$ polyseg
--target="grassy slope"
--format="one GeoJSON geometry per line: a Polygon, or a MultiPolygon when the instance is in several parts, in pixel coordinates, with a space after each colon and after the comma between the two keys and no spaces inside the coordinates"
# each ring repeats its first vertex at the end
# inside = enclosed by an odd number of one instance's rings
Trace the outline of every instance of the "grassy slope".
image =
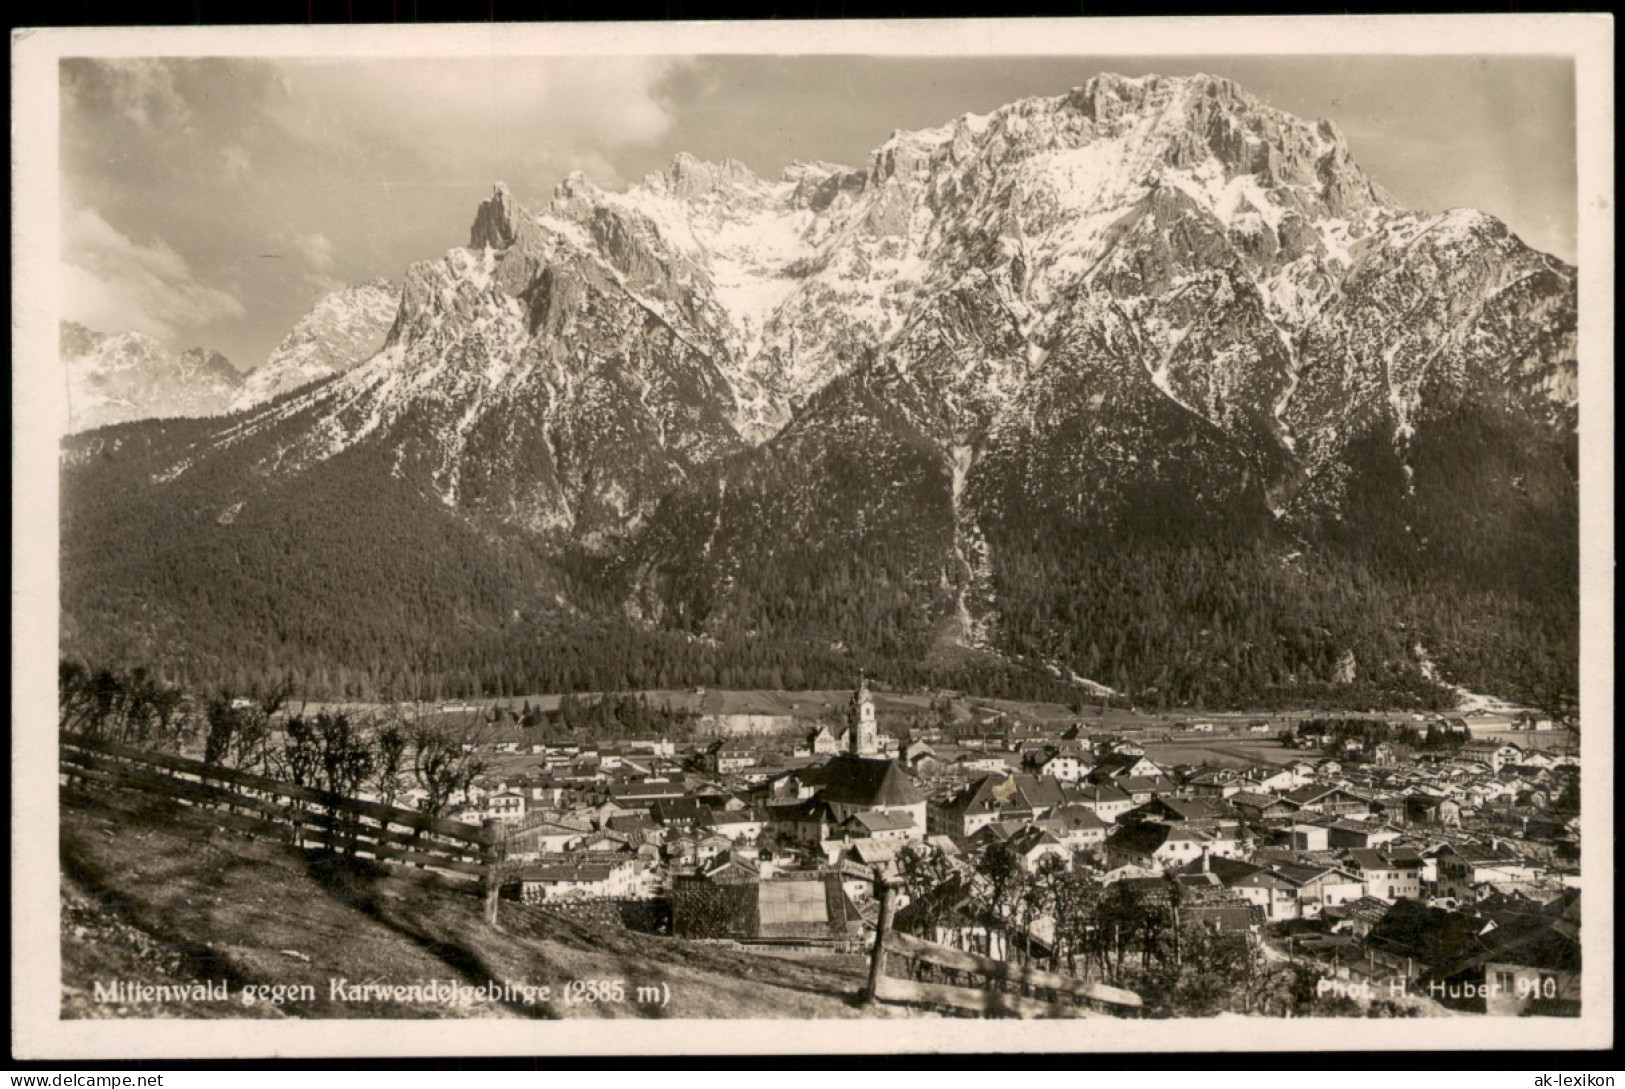
{"type": "Polygon", "coordinates": [[[483,923],[479,900],[462,885],[393,870],[357,874],[326,867],[289,848],[215,829],[197,813],[128,796],[96,795],[93,801],[66,794],[61,812],[63,1017],[512,1017],[821,1018],[858,1016],[859,972],[849,959],[830,966],[734,952],[617,930],[597,930],[505,904],[501,932],[483,923]],[[462,1009],[395,1003],[346,1003],[329,999],[329,978],[397,983],[444,979],[478,985],[494,979],[560,987],[569,979],[624,978],[629,992],[639,985],[670,984],[669,1006],[542,1004],[485,1003],[462,1009]],[[93,980],[164,983],[227,979],[231,1003],[99,1005],[91,1000],[93,980]],[[245,1009],[238,1000],[244,984],[314,984],[316,1001],[245,1009]]]}

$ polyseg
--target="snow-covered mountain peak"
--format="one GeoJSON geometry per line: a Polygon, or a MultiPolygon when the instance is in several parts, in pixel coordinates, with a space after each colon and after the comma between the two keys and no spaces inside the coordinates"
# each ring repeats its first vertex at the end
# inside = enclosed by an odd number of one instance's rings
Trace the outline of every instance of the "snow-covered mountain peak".
{"type": "Polygon", "coordinates": [[[522,210],[509,189],[502,181],[494,184],[492,197],[480,204],[470,231],[469,249],[480,249],[488,247],[504,249],[512,245],[518,238],[521,230],[522,210]]]}
{"type": "Polygon", "coordinates": [[[464,461],[512,445],[521,425],[538,448],[525,455],[553,475],[531,489],[487,482],[478,494],[508,496],[522,522],[558,527],[631,525],[661,489],[716,453],[766,441],[809,413],[842,376],[879,377],[924,429],[951,446],[973,446],[1034,427],[1034,398],[1087,395],[1090,408],[1149,431],[1177,431],[1171,420],[1198,420],[1200,442],[1232,442],[1256,460],[1249,472],[1285,496],[1299,460],[1312,467],[1339,456],[1336,431],[1311,432],[1326,412],[1392,413],[1408,434],[1439,377],[1474,374],[1500,327],[1444,300],[1428,335],[1452,341],[1441,355],[1421,336],[1402,344],[1391,324],[1397,297],[1429,290],[1442,264],[1469,260],[1459,297],[1505,292],[1494,305],[1540,316],[1552,333],[1516,370],[1519,382],[1563,396],[1563,269],[1517,289],[1530,260],[1494,220],[1471,213],[1416,215],[1402,211],[1356,167],[1336,126],[1286,115],[1222,78],[1102,75],[1058,96],[1029,98],[928,129],[894,132],[859,170],[824,162],[794,162],[771,180],[735,161],[705,162],[687,153],[623,191],[607,191],[579,172],[566,176],[543,207],[525,208],[500,181],[477,209],[467,245],[409,270],[384,353],[322,396],[342,406],[302,450],[323,458],[375,434],[423,451],[435,489],[450,504],[468,501],[464,461]],[[595,473],[579,450],[585,433],[623,435],[619,473],[595,473]],[[1332,328],[1362,347],[1342,401],[1324,393],[1345,380],[1310,363],[1337,355],[1332,328]],[[1368,316],[1350,282],[1385,295],[1368,316]]]}
{"type": "Polygon", "coordinates": [[[656,192],[669,193],[681,198],[696,198],[711,194],[729,195],[761,186],[763,182],[742,162],[729,158],[717,163],[705,162],[686,152],[677,153],[668,170],[648,174],[643,181],[643,187],[656,192]]]}
{"type": "Polygon", "coordinates": [[[107,335],[75,323],[63,322],[60,333],[60,353],[67,376],[67,429],[70,433],[137,419],[211,416],[223,411],[238,387],[240,376],[227,358],[216,350],[192,347],[178,353],[152,336],[135,331],[107,335]]]}
{"type": "Polygon", "coordinates": [[[230,406],[232,413],[254,408],[291,391],[351,370],[379,350],[397,315],[401,290],[387,279],[378,278],[323,295],[280,342],[263,365],[248,375],[230,406]]]}

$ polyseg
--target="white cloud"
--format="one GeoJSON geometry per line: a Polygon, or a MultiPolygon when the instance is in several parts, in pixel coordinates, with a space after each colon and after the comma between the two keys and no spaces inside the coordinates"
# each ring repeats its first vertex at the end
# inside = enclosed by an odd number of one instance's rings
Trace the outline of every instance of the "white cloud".
{"type": "Polygon", "coordinates": [[[145,129],[171,128],[185,130],[191,126],[191,109],[176,87],[174,70],[170,63],[162,59],[131,58],[106,61],[106,66],[111,82],[112,107],[126,119],[145,129]]]}
{"type": "Polygon", "coordinates": [[[321,232],[296,236],[292,244],[299,254],[315,271],[322,272],[330,269],[333,263],[333,247],[331,241],[321,232]]]}
{"type": "Polygon", "coordinates": [[[654,142],[671,130],[677,120],[674,106],[663,89],[670,76],[690,61],[671,57],[526,58],[399,60],[353,63],[289,63],[275,84],[282,92],[265,105],[285,129],[302,138],[340,147],[415,151],[421,158],[453,168],[472,159],[531,159],[543,152],[574,154],[654,142]]]}
{"type": "Polygon", "coordinates": [[[253,163],[249,152],[239,144],[230,144],[221,149],[221,167],[224,177],[229,180],[239,180],[246,177],[252,169],[253,163]]]}
{"type": "Polygon", "coordinates": [[[144,245],[122,234],[93,209],[83,208],[67,212],[63,226],[63,317],[104,332],[141,331],[162,339],[174,340],[178,333],[223,320],[246,316],[245,307],[231,292],[199,283],[185,259],[160,238],[144,245]]]}

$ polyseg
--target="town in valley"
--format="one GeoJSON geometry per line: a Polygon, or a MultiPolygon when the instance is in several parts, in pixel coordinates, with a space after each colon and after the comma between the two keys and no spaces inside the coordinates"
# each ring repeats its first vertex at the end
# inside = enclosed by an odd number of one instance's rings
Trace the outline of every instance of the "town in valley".
{"type": "MultiPolygon", "coordinates": [[[[1465,714],[1346,712],[1180,715],[1118,707],[990,701],[954,692],[902,693],[862,680],[849,692],[675,692],[319,706],[241,697],[208,705],[192,734],[176,725],[171,787],[189,801],[210,767],[278,775],[388,808],[403,831],[413,809],[488,835],[495,848],[476,882],[446,870],[446,897],[491,896],[493,916],[531,927],[564,921],[692,947],[850,969],[855,1003],[882,924],[895,935],[1123,998],[1048,1010],[1049,1015],[1198,1016],[1228,1011],[1293,1016],[1578,1015],[1581,973],[1577,729],[1492,700],[1465,714]]],[[[73,774],[134,751],[100,744],[127,723],[155,720],[134,698],[101,718],[86,693],[132,680],[65,669],[64,721],[86,761],[65,757],[64,783],[87,789],[73,774]]],[[[292,842],[353,867],[436,871],[432,857],[391,855],[377,810],[357,809],[348,841],[320,832],[314,806],[292,842]]],[[[660,982],[619,980],[617,992],[660,993],[660,982]]],[[[916,995],[880,992],[919,1012],[933,1009],[916,995]]]]}

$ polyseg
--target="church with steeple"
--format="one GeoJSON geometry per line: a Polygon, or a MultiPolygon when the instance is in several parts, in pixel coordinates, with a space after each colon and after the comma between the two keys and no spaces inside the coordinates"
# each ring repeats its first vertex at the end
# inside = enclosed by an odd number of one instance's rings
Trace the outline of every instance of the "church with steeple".
{"type": "Polygon", "coordinates": [[[849,703],[847,713],[847,751],[849,755],[867,757],[877,756],[880,750],[873,698],[865,679],[860,678],[860,683],[849,703]]]}
{"type": "Polygon", "coordinates": [[[882,755],[873,697],[866,680],[861,680],[848,705],[846,715],[845,750],[821,767],[808,769],[802,781],[818,788],[816,798],[827,804],[837,823],[854,814],[884,812],[909,816],[921,836],[926,831],[926,800],[918,785],[895,759],[882,755]]]}

